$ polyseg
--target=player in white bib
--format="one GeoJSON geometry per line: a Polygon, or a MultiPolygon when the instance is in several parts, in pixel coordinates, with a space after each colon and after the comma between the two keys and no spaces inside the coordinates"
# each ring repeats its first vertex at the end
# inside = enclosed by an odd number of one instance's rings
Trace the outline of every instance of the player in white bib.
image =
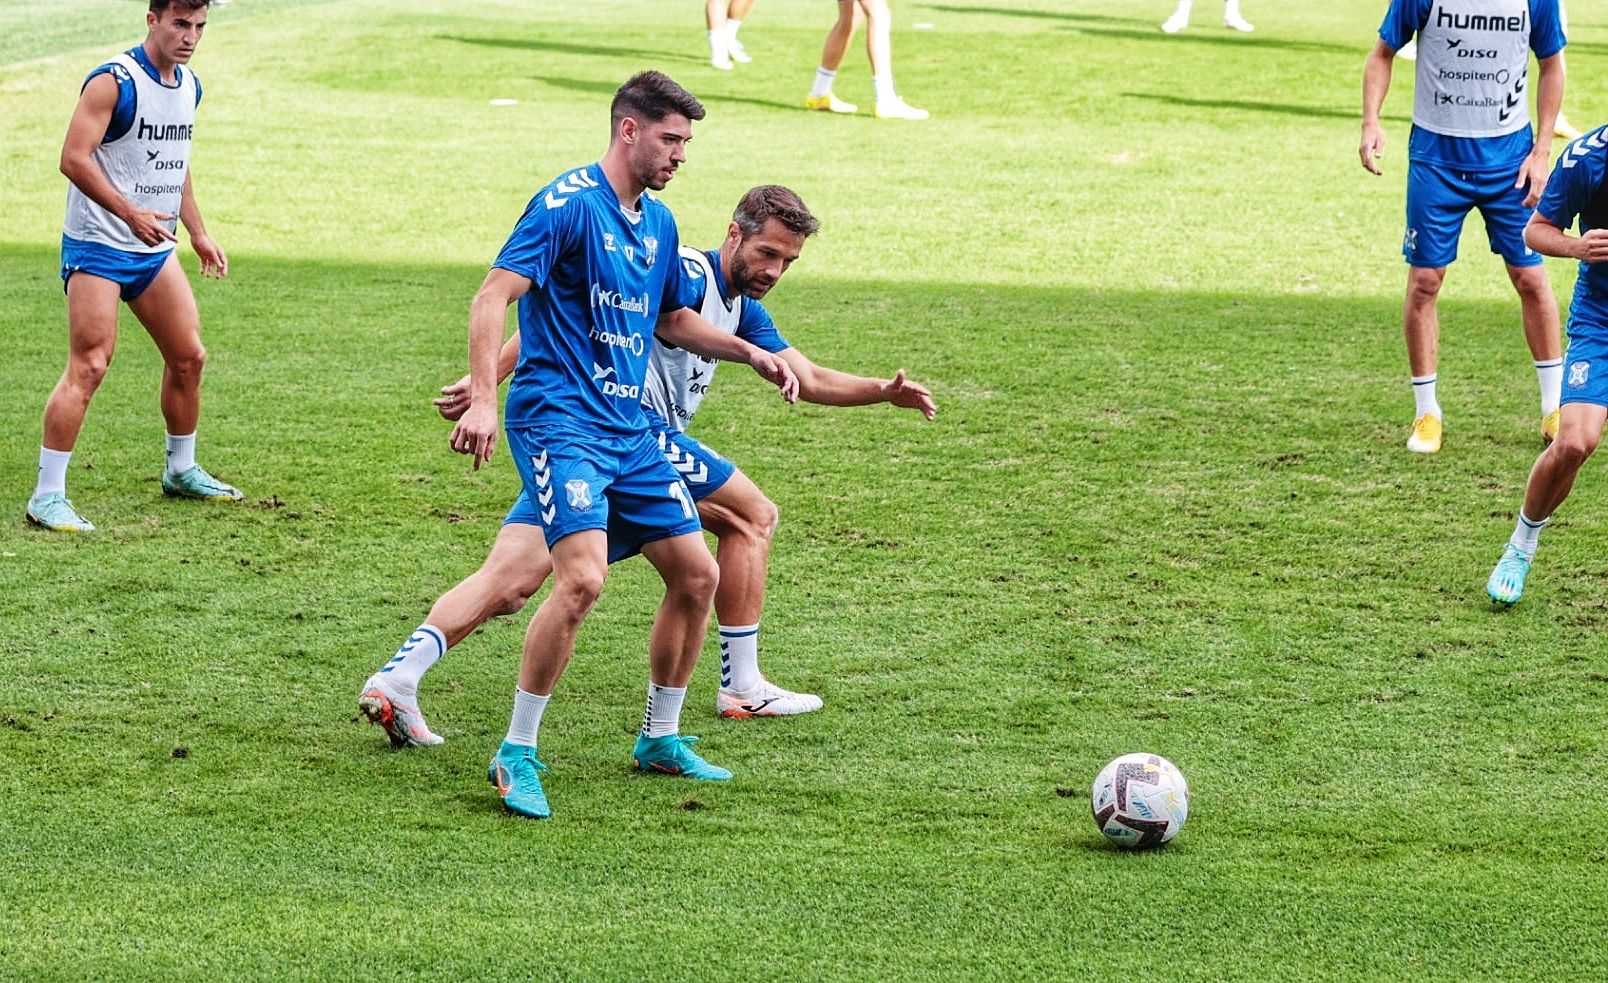
{"type": "Polygon", "coordinates": [[[175,253],[176,222],[183,221],[205,276],[226,276],[228,259],[207,233],[192,190],[188,153],[202,87],[187,66],[206,24],[208,0],[151,0],[147,16],[148,35],[142,44],[98,67],[86,80],[64,142],[60,166],[70,183],[62,244],[62,277],[67,300],[70,346],[67,366],[45,407],[37,484],[25,510],[29,522],[57,531],[90,532],[94,527],[66,497],[66,469],[92,397],[103,379],[115,347],[119,302],[126,302],[153,339],[165,363],[159,402],[168,428],[163,492],[177,497],[239,500],[240,491],[213,478],[194,461],[204,357],[196,301],[175,253]]]}
{"type": "Polygon", "coordinates": [[[1549,443],[1557,434],[1562,370],[1559,311],[1539,254],[1525,244],[1524,228],[1547,183],[1551,142],[1564,90],[1563,37],[1559,0],[1392,0],[1364,70],[1361,164],[1377,176],[1385,141],[1379,115],[1390,81],[1394,56],[1416,36],[1418,44],[1413,120],[1408,149],[1406,223],[1402,252],[1410,267],[1403,319],[1416,410],[1406,448],[1415,453],[1438,453],[1443,439],[1442,413],[1437,394],[1438,322],[1437,299],[1449,264],[1455,260],[1464,219],[1476,207],[1482,213],[1492,253],[1501,255],[1521,303],[1523,329],[1539,382],[1542,439],[1549,443]],[[1528,65],[1532,51],[1540,66],[1535,98],[1539,137],[1530,127],[1528,65]]]}
{"type": "MultiPolygon", "coordinates": [[[[644,409],[660,433],[660,445],[685,481],[704,527],[716,536],[720,580],[715,598],[721,653],[721,682],[716,711],[726,717],[766,717],[805,713],[822,707],[819,696],[788,691],[767,681],[758,664],[758,640],[768,558],[778,519],[777,507],[732,463],[683,432],[707,392],[715,363],[653,340],[644,390],[644,409]]],[[[799,398],[819,404],[845,406],[885,403],[917,410],[930,420],[937,410],[929,390],[897,372],[890,380],[856,376],[818,365],[782,339],[760,301],[800,254],[804,241],[819,225],[795,193],[776,185],[752,188],[739,203],[720,249],[707,253],[682,247],[684,277],[704,288],[698,312],[717,327],[785,359],[799,380],[799,398]]],[[[481,568],[443,595],[394,656],[366,682],[358,699],[361,711],[383,727],[395,746],[439,743],[418,707],[417,688],[422,675],[449,649],[490,618],[518,611],[541,587],[552,567],[541,529],[529,500],[520,496],[481,568]]],[[[446,387],[436,404],[445,418],[456,421],[469,407],[468,378],[446,387]]],[[[521,355],[517,333],[502,348],[498,372],[506,378],[521,355]]],[[[611,543],[611,563],[634,552],[611,543]]]]}

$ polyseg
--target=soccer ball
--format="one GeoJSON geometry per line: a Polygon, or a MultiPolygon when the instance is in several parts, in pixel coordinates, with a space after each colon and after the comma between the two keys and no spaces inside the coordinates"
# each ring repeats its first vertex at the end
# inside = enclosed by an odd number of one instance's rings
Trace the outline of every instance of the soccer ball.
{"type": "Polygon", "coordinates": [[[1131,849],[1155,847],[1170,841],[1183,827],[1188,814],[1189,796],[1187,781],[1177,767],[1161,756],[1145,753],[1132,753],[1115,758],[1096,776],[1091,793],[1091,810],[1096,824],[1104,835],[1120,848],[1131,849]]]}

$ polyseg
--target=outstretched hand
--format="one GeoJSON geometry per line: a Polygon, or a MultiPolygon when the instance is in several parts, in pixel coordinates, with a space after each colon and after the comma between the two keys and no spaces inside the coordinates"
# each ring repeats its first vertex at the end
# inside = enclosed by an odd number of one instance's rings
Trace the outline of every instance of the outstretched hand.
{"type": "Polygon", "coordinates": [[[929,390],[924,386],[906,378],[904,370],[900,368],[892,379],[883,386],[886,401],[894,406],[919,410],[927,420],[932,420],[935,416],[937,408],[929,390]]]}
{"type": "Polygon", "coordinates": [[[455,383],[441,387],[442,396],[433,400],[433,404],[443,418],[449,421],[458,421],[471,406],[470,377],[466,375],[455,383]]]}
{"type": "Polygon", "coordinates": [[[799,392],[799,382],[788,363],[778,355],[756,348],[750,357],[749,364],[759,375],[778,387],[784,399],[789,403],[796,403],[799,392]]]}

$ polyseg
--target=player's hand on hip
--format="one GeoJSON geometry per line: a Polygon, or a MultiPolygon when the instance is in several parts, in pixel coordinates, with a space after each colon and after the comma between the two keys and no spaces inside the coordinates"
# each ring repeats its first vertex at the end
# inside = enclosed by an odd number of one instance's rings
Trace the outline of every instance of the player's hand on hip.
{"type": "Polygon", "coordinates": [[[221,279],[227,275],[228,267],[227,257],[222,250],[208,234],[191,235],[191,245],[201,260],[202,275],[221,279]]]}
{"type": "Polygon", "coordinates": [[[132,209],[126,219],[126,223],[136,238],[146,245],[151,246],[157,245],[165,241],[177,241],[176,235],[165,223],[173,221],[174,215],[143,209],[132,209]]]}
{"type": "Polygon", "coordinates": [[[1383,174],[1377,162],[1383,155],[1385,136],[1381,127],[1376,123],[1364,123],[1362,129],[1362,137],[1359,149],[1362,166],[1375,175],[1383,174]]]}
{"type": "Polygon", "coordinates": [[[924,386],[906,378],[904,370],[900,369],[893,378],[884,387],[886,401],[895,406],[919,410],[927,420],[933,419],[936,413],[936,405],[929,390],[924,386]]]}
{"type": "Polygon", "coordinates": [[[784,399],[790,403],[797,402],[799,386],[797,378],[786,361],[779,356],[756,348],[750,358],[750,364],[758,374],[778,387],[784,399]]]}
{"type": "Polygon", "coordinates": [[[471,406],[470,378],[466,375],[453,384],[441,387],[442,396],[433,400],[433,404],[444,419],[451,421],[458,421],[471,406]]]}
{"type": "Polygon", "coordinates": [[[496,408],[475,404],[470,406],[455,426],[449,439],[449,444],[455,452],[473,455],[473,467],[478,470],[481,464],[490,460],[497,435],[498,422],[496,408]]]}

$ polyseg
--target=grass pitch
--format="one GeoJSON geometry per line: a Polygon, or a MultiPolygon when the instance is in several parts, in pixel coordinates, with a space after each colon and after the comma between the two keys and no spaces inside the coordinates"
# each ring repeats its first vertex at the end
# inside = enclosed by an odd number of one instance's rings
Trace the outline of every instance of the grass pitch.
{"type": "MultiPolygon", "coordinates": [[[[142,35],[138,4],[85,0],[48,17],[38,4],[0,3],[0,337],[8,356],[0,534],[0,977],[700,979],[735,973],[829,979],[1188,978],[1589,978],[1605,974],[1602,814],[1605,481],[1593,466],[1549,531],[1524,603],[1493,613],[1482,594],[1539,446],[1534,381],[1507,281],[1475,221],[1444,292],[1441,378],[1448,449],[1426,460],[1401,449],[1411,410],[1399,324],[1401,205],[1411,78],[1401,65],[1387,108],[1386,178],[1356,164],[1361,65],[1383,6],[1373,0],[1247,8],[1255,35],[1223,33],[1203,1],[1189,33],[1161,36],[1167,3],[900,3],[895,48],[900,89],[935,118],[913,125],[807,114],[800,108],[832,11],[825,5],[759,3],[743,31],[755,63],[728,74],[707,68],[697,5],[244,0],[215,9],[195,66],[205,85],[193,180],[232,275],[197,284],[209,353],[201,460],[248,493],[238,508],[163,501],[157,355],[132,319],[74,456],[69,492],[101,530],[79,540],[24,527],[44,399],[62,367],[66,333],[56,265],[64,185],[55,163],[79,82],[91,66],[142,35]],[[688,242],[715,244],[742,189],[773,180],[797,188],[825,225],[769,304],[788,339],[823,363],[873,374],[904,367],[935,390],[941,415],[783,406],[743,369],[725,367],[694,432],[738,461],[781,506],[762,663],[778,682],[824,695],[823,713],[755,724],[714,718],[714,646],[696,675],[683,723],[738,780],[719,787],[628,775],[656,583],[641,562],[617,567],[543,726],[555,820],[534,825],[501,814],[482,772],[506,724],[523,616],[492,623],[437,665],[422,696],[445,747],[395,754],[354,712],[356,689],[446,588],[477,565],[518,485],[505,454],[477,474],[450,452],[428,397],[462,372],[467,303],[525,201],[550,176],[602,153],[609,93],[635,69],[665,69],[707,102],[686,166],[665,194],[688,242]],[[1178,762],[1195,793],[1190,825],[1165,851],[1124,856],[1106,846],[1087,817],[1087,783],[1110,756],[1142,748],[1178,762]]],[[[1608,21],[1576,10],[1567,111],[1581,126],[1598,122],[1608,21]]],[[[840,72],[839,96],[870,105],[860,50],[840,72]]]]}

